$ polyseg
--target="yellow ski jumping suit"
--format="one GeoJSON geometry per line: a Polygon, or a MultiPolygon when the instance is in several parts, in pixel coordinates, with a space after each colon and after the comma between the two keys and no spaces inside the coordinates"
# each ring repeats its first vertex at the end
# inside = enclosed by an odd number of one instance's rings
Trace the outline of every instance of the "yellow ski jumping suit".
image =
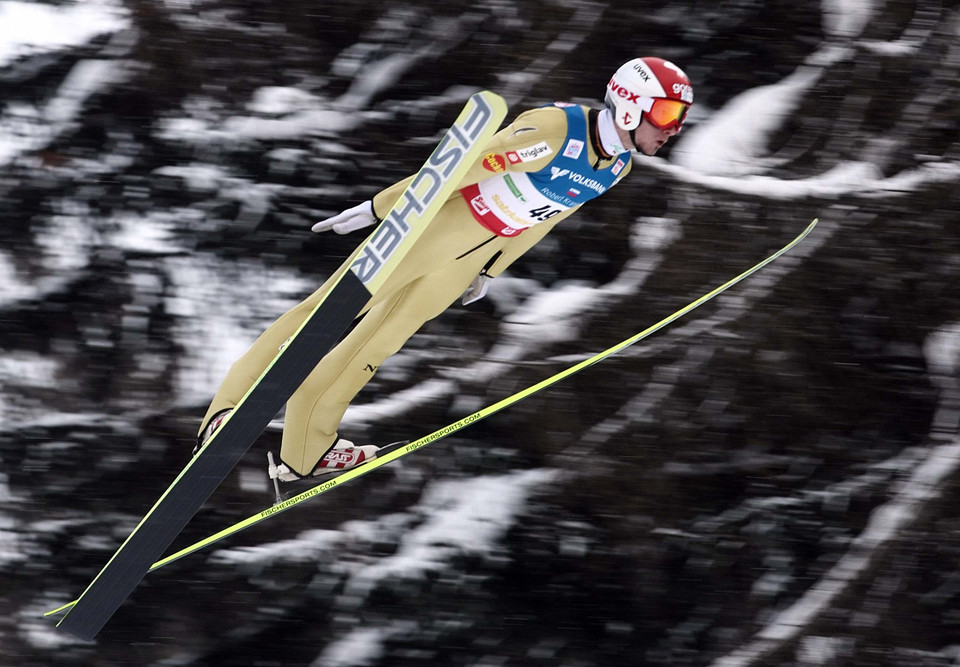
{"type": "MultiPolygon", "coordinates": [[[[524,112],[492,138],[483,153],[391,276],[370,300],[356,325],[320,362],[287,403],[280,458],[293,472],[307,476],[338,439],[337,428],[350,402],[388,357],[396,352],[427,321],[439,315],[466,290],[481,271],[494,278],[589,199],[618,183],[630,171],[630,152],[601,157],[596,112],[577,105],[559,104],[524,112]],[[535,189],[532,177],[537,175],[546,188],[554,187],[549,198],[535,189]]],[[[343,271],[351,267],[353,255],[319,289],[272,324],[230,369],[203,419],[204,426],[215,414],[235,406],[343,271]]],[[[374,214],[380,219],[389,212],[413,176],[380,191],[373,199],[374,214]]]]}

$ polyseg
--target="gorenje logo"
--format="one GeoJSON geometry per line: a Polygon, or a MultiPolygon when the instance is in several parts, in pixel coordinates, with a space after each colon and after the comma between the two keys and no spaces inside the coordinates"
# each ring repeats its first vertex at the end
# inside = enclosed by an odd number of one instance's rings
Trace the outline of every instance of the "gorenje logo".
{"type": "Polygon", "coordinates": [[[680,95],[681,101],[693,104],[693,90],[691,85],[680,83],[674,83],[672,87],[674,94],[680,95]]]}

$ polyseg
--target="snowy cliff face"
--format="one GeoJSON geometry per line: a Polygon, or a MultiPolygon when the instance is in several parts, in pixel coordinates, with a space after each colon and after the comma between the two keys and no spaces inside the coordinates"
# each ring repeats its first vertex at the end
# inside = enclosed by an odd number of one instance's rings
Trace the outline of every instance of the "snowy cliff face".
{"type": "MultiPolygon", "coordinates": [[[[0,601],[0,661],[6,664],[625,665],[948,665],[958,660],[960,396],[960,187],[960,10],[955,2],[667,3],[543,2],[242,2],[238,0],[97,0],[41,3],[0,0],[0,601]],[[186,462],[202,411],[229,365],[266,325],[330,274],[360,238],[311,235],[308,226],[415,170],[472,91],[487,88],[504,94],[513,112],[561,99],[597,104],[610,74],[622,61],[648,53],[681,63],[696,86],[696,102],[685,130],[661,157],[638,159],[630,179],[562,226],[494,284],[487,299],[434,320],[382,369],[346,417],[345,436],[378,443],[420,437],[634,334],[762,259],[819,215],[820,227],[796,252],[638,346],[359,481],[148,576],[92,647],[73,642],[40,616],[79,594],[186,462]]],[[[272,427],[186,530],[180,547],[270,505],[263,454],[280,440],[272,427]]]]}

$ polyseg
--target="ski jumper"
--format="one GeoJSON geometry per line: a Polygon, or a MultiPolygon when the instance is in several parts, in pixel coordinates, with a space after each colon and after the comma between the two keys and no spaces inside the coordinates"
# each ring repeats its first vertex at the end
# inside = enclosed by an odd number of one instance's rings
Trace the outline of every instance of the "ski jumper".
{"type": "MultiPolygon", "coordinates": [[[[629,173],[631,163],[629,151],[603,160],[597,150],[596,113],[583,106],[560,103],[524,112],[491,139],[480,160],[471,169],[394,272],[366,306],[352,329],[321,361],[287,403],[280,459],[293,471],[307,476],[337,440],[337,428],[350,402],[387,358],[396,352],[427,321],[439,315],[458,299],[482,270],[494,278],[585,202],[602,194],[629,173]]],[[[235,406],[343,271],[349,270],[353,255],[319,289],[272,324],[230,370],[203,419],[204,426],[216,413],[235,406]]],[[[412,176],[378,193],[373,200],[374,215],[385,216],[411,181],[412,176]]]]}

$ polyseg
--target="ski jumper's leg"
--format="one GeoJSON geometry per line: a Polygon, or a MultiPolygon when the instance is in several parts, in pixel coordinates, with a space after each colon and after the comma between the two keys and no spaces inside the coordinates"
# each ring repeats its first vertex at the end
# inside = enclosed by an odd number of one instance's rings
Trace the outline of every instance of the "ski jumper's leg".
{"type": "MultiPolygon", "coordinates": [[[[219,388],[201,423],[199,435],[213,416],[222,411],[235,407],[277,355],[284,343],[292,336],[325,296],[341,274],[350,268],[362,245],[354,252],[321,287],[274,322],[232,366],[219,388]]],[[[382,299],[389,297],[390,292],[430,270],[432,263],[424,260],[421,252],[420,258],[408,256],[361,312],[366,312],[382,299]]],[[[429,227],[417,245],[429,245],[434,248],[451,244],[431,242],[429,238],[430,231],[429,227]]],[[[463,245],[468,251],[473,234],[464,234],[463,245]]],[[[485,230],[481,233],[471,230],[479,235],[481,242],[491,235],[485,230]]],[[[459,243],[448,250],[455,253],[459,243]]],[[[483,229],[474,222],[473,227],[483,229]]]]}
{"type": "Polygon", "coordinates": [[[291,337],[326,294],[344,270],[348,269],[359,250],[358,248],[321,287],[308,297],[283,315],[264,331],[242,357],[235,362],[222,382],[201,423],[198,438],[211,418],[221,411],[234,408],[276,356],[283,344],[291,337]]]}
{"type": "MultiPolygon", "coordinates": [[[[474,221],[458,193],[441,210],[434,224],[429,227],[366,307],[367,311],[383,301],[393,299],[403,287],[428,272],[465,254],[469,254],[472,249],[490,239],[492,234],[474,221]]],[[[340,273],[348,269],[359,250],[359,248],[322,286],[306,299],[282,316],[267,329],[238,361],[234,363],[218,390],[201,423],[200,434],[212,417],[221,411],[235,407],[279,352],[281,347],[295,332],[333,285],[340,273]]]]}
{"type": "Polygon", "coordinates": [[[387,358],[396,352],[427,321],[437,316],[459,297],[493,256],[520,239],[496,236],[476,222],[463,199],[458,195],[448,202],[415,245],[381,291],[387,293],[373,305],[350,333],[322,360],[287,404],[281,460],[299,475],[308,474],[336,440],[338,426],[349,404],[387,358]]]}
{"type": "Polygon", "coordinates": [[[488,252],[478,252],[473,256],[445,266],[414,281],[371,309],[343,341],[323,359],[287,404],[281,458],[283,462],[301,475],[309,474],[336,440],[338,426],[349,404],[387,358],[399,350],[424,323],[440,314],[461,295],[492,255],[488,252]]]}

